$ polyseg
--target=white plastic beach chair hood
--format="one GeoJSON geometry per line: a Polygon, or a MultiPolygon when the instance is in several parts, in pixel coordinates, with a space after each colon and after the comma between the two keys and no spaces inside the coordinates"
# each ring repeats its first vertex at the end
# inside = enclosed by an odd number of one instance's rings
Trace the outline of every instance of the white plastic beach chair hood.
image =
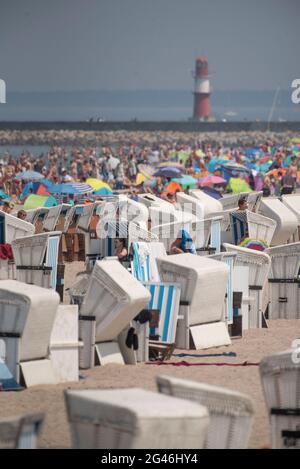
{"type": "Polygon", "coordinates": [[[80,448],[126,449],[141,448],[202,448],[206,434],[209,421],[207,409],[201,405],[157,393],[136,388],[128,389],[100,390],[69,391],[65,393],[68,416],[72,431],[73,447],[80,448]]]}
{"type": "Polygon", "coordinates": [[[96,316],[96,342],[112,341],[116,339],[119,334],[128,324],[148,303],[150,299],[150,294],[146,288],[138,281],[123,267],[119,261],[113,260],[105,260],[103,261],[96,261],[84,302],[81,309],[81,314],[96,316]]]}

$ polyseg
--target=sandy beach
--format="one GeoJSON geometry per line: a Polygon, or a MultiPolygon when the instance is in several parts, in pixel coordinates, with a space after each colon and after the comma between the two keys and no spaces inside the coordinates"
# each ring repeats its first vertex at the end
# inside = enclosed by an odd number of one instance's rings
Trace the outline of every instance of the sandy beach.
{"type": "MultiPolygon", "coordinates": [[[[164,365],[148,364],[141,364],[134,366],[107,365],[89,370],[80,370],[82,378],[78,383],[71,383],[49,386],[36,386],[20,392],[0,393],[0,418],[16,415],[28,412],[42,412],[46,415],[42,432],[39,442],[40,448],[71,448],[70,432],[64,402],[64,389],[113,388],[140,387],[151,390],[156,390],[155,378],[159,375],[166,374],[178,377],[222,386],[248,394],[254,402],[255,416],[250,442],[250,448],[262,448],[270,446],[269,424],[260,381],[258,366],[215,366],[214,363],[241,364],[245,362],[252,363],[258,363],[264,356],[290,347],[293,340],[300,337],[300,327],[299,320],[276,320],[269,322],[269,329],[254,329],[246,331],[242,339],[233,339],[232,345],[203,351],[191,351],[176,350],[171,360],[164,365]],[[222,354],[222,353],[234,352],[237,356],[202,357],[205,355],[222,354]],[[193,366],[173,366],[184,361],[193,366]],[[205,366],[195,366],[204,362],[205,366]],[[182,357],[176,356],[178,354],[186,354],[182,357]]],[[[84,264],[79,262],[74,262],[66,265],[66,272],[65,283],[67,288],[72,284],[78,271],[83,270],[84,264]]],[[[67,293],[64,302],[69,302],[67,293]]]]}

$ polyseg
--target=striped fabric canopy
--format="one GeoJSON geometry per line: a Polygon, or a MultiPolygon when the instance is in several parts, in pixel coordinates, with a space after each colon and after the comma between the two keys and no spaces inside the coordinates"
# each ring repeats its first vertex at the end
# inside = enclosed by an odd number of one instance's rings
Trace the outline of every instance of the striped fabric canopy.
{"type": "Polygon", "coordinates": [[[59,194],[71,194],[76,195],[92,193],[93,192],[93,188],[89,185],[84,183],[62,183],[57,185],[53,185],[49,190],[50,193],[59,194]]]}

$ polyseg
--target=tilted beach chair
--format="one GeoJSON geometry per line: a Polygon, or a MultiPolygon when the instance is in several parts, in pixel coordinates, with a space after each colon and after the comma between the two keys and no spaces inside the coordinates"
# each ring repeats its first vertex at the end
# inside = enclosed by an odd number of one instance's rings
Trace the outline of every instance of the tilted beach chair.
{"type": "Polygon", "coordinates": [[[225,388],[183,379],[174,378],[170,376],[157,376],[157,385],[160,392],[166,395],[172,396],[197,403],[207,408],[210,420],[207,435],[204,446],[207,449],[247,449],[249,440],[254,412],[253,403],[249,397],[238,392],[229,390],[225,388]]]}
{"type": "Polygon", "coordinates": [[[245,238],[250,238],[263,241],[270,245],[275,232],[276,226],[276,222],[273,220],[262,215],[257,214],[247,210],[243,211],[235,211],[230,214],[230,218],[232,237],[233,244],[239,245],[241,241],[245,238]]]}
{"type": "Polygon", "coordinates": [[[50,338],[59,302],[59,296],[55,291],[11,280],[0,282],[0,337],[4,341],[6,350],[5,355],[5,361],[14,378],[19,384],[20,380],[20,367],[22,372],[24,382],[26,386],[37,384],[41,384],[56,383],[55,378],[49,357],[49,350],[50,338]]]}
{"type": "Polygon", "coordinates": [[[0,419],[0,449],[37,449],[37,441],[42,425],[44,417],[44,414],[29,414],[19,417],[14,417],[7,419],[0,419]]]}
{"type": "MultiPolygon", "coordinates": [[[[90,316],[95,317],[95,337],[90,339],[90,344],[95,344],[96,351],[100,364],[104,364],[113,361],[120,363],[124,363],[120,351],[118,341],[118,336],[131,321],[136,317],[139,312],[145,308],[150,299],[150,294],[146,288],[139,282],[123,267],[119,261],[113,260],[96,261],[90,280],[88,288],[81,310],[79,318],[89,330],[91,333],[91,321],[88,320],[90,316]]],[[[84,349],[87,345],[88,344],[84,344],[84,349]]]]}
{"type": "Polygon", "coordinates": [[[196,256],[191,254],[181,254],[179,255],[166,256],[157,259],[158,268],[162,282],[177,283],[181,284],[180,310],[178,319],[178,323],[176,339],[176,345],[180,348],[187,349],[191,348],[190,334],[192,336],[193,344],[196,349],[204,349],[221,345],[227,345],[231,343],[228,333],[227,326],[223,320],[224,300],[226,292],[229,270],[225,264],[207,257],[196,256]]]}
{"type": "Polygon", "coordinates": [[[197,404],[156,393],[136,388],[129,389],[66,391],[65,395],[68,418],[71,427],[72,441],[73,448],[90,449],[133,449],[142,448],[146,449],[155,448],[202,448],[205,440],[209,421],[208,413],[206,408],[197,404]]]}
{"type": "Polygon", "coordinates": [[[241,247],[230,244],[224,243],[224,248],[228,251],[236,253],[236,257],[235,266],[242,266],[249,267],[249,297],[250,301],[249,318],[249,328],[259,328],[263,326],[264,322],[264,317],[263,315],[267,306],[263,304],[263,289],[267,283],[268,276],[271,264],[271,259],[267,253],[241,247]]]}
{"type": "Polygon", "coordinates": [[[269,275],[269,319],[276,319],[280,318],[289,319],[300,319],[300,279],[299,275],[300,263],[300,242],[269,248],[266,252],[271,257],[271,267],[269,275]]]}
{"type": "Polygon", "coordinates": [[[265,197],[261,202],[260,206],[259,213],[276,221],[276,229],[272,241],[272,246],[282,245],[290,241],[294,234],[297,232],[298,222],[296,215],[285,205],[281,202],[279,198],[273,197],[265,197]]]}
{"type": "Polygon", "coordinates": [[[260,362],[260,375],[265,398],[270,417],[272,449],[296,448],[300,449],[300,351],[300,347],[288,350],[266,357],[260,362]]]}
{"type": "Polygon", "coordinates": [[[31,236],[28,236],[12,241],[12,246],[16,268],[17,276],[17,280],[47,288],[56,288],[57,280],[57,270],[59,246],[61,232],[55,231],[53,232],[43,233],[31,236]]]}

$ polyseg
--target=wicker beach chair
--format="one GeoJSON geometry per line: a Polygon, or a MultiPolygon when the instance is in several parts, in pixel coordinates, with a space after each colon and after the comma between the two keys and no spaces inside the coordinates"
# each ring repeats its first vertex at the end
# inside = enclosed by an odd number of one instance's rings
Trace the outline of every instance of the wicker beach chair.
{"type": "Polygon", "coordinates": [[[50,361],[48,358],[49,350],[50,338],[59,302],[59,296],[55,291],[15,281],[8,280],[1,282],[0,289],[0,337],[4,341],[6,349],[6,363],[10,371],[17,382],[20,382],[20,367],[26,385],[38,384],[55,382],[55,378],[53,372],[50,361]]]}
{"type": "Polygon", "coordinates": [[[100,364],[104,354],[106,358],[102,360],[102,364],[107,362],[107,355],[112,356],[111,350],[115,349],[115,353],[120,363],[120,358],[119,347],[117,341],[118,336],[124,329],[148,303],[150,298],[150,294],[146,288],[138,281],[116,260],[104,260],[102,261],[97,261],[90,279],[87,292],[81,308],[79,319],[84,322],[84,320],[90,332],[91,326],[91,322],[85,318],[93,315],[96,319],[95,328],[95,338],[90,339],[91,344],[95,343],[95,345],[100,364]],[[104,349],[108,349],[107,354],[104,349]]]}
{"type": "Polygon", "coordinates": [[[201,257],[190,254],[181,254],[162,257],[157,259],[158,268],[162,282],[177,283],[181,284],[180,310],[178,320],[178,325],[176,339],[176,345],[180,348],[189,349],[191,344],[190,339],[191,334],[195,348],[198,349],[203,349],[221,345],[227,345],[231,343],[223,317],[224,301],[227,285],[229,270],[227,266],[223,263],[213,260],[208,257],[201,257]]]}
{"type": "Polygon", "coordinates": [[[181,400],[168,396],[136,388],[129,389],[70,391],[65,392],[66,405],[72,436],[72,444],[73,448],[98,449],[120,449],[181,448],[202,448],[205,440],[209,419],[206,408],[197,404],[181,400]]]}
{"type": "Polygon", "coordinates": [[[269,198],[264,198],[261,202],[259,212],[263,215],[272,219],[276,221],[276,229],[272,241],[272,246],[282,245],[290,241],[293,235],[297,232],[298,222],[296,215],[285,205],[281,202],[279,198],[267,197],[269,198]]]}
{"type": "Polygon", "coordinates": [[[249,268],[249,296],[250,300],[249,321],[249,328],[258,328],[262,327],[264,322],[263,315],[265,311],[263,300],[263,289],[267,281],[271,263],[271,259],[266,253],[225,243],[223,244],[224,248],[228,251],[236,253],[236,257],[235,266],[244,266],[249,268]]]}
{"type": "Polygon", "coordinates": [[[17,273],[17,280],[28,283],[48,288],[56,289],[57,279],[57,270],[60,238],[61,232],[55,231],[53,232],[43,233],[31,236],[28,236],[12,241],[12,245],[17,273]]]}
{"type": "Polygon", "coordinates": [[[33,224],[26,221],[20,219],[15,216],[8,214],[4,212],[0,212],[0,244],[11,244],[14,239],[25,237],[23,236],[33,235],[35,231],[33,224]]]}
{"type": "Polygon", "coordinates": [[[182,379],[174,378],[170,376],[157,376],[157,382],[158,388],[161,393],[178,398],[195,402],[208,409],[210,420],[204,447],[207,449],[246,449],[248,445],[254,411],[253,403],[249,397],[238,392],[229,390],[224,388],[182,379]]]}
{"type": "Polygon", "coordinates": [[[300,242],[269,248],[266,252],[271,257],[271,267],[269,275],[269,297],[270,301],[269,308],[269,319],[276,319],[280,318],[289,319],[300,319],[300,279],[299,275],[300,263],[300,242]]]}
{"type": "Polygon", "coordinates": [[[262,215],[257,214],[247,210],[245,211],[235,211],[230,214],[230,220],[233,244],[239,245],[243,238],[248,237],[253,239],[262,240],[270,245],[275,232],[276,226],[276,222],[273,220],[262,215]]]}
{"type": "Polygon", "coordinates": [[[296,448],[300,449],[300,347],[298,347],[266,357],[261,361],[260,368],[260,374],[267,407],[269,411],[271,427],[272,449],[296,448]]]}

